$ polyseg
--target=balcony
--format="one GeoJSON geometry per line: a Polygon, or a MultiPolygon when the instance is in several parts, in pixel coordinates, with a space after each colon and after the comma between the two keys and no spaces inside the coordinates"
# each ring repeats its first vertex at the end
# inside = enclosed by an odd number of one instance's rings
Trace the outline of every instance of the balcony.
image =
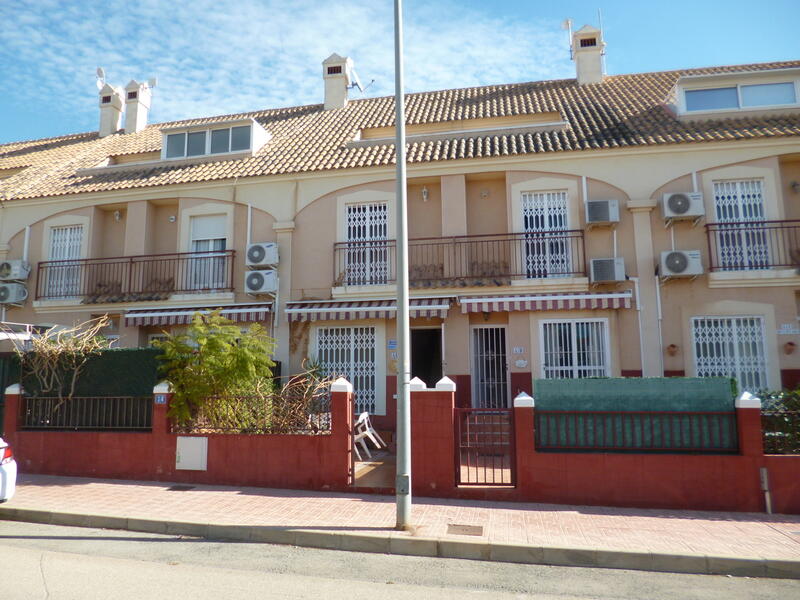
{"type": "MultiPolygon", "coordinates": [[[[409,275],[411,288],[434,288],[500,286],[512,285],[512,281],[586,277],[586,267],[583,230],[551,232],[465,236],[442,238],[423,238],[409,240],[409,275]]],[[[392,284],[396,279],[396,241],[389,240],[365,242],[343,242],[334,244],[334,286],[362,286],[392,284]]]]}
{"type": "Polygon", "coordinates": [[[800,267],[800,220],[786,220],[784,221],[749,221],[730,223],[711,223],[706,225],[710,268],[711,272],[734,271],[750,271],[774,269],[792,269],[800,267]]]}
{"type": "Polygon", "coordinates": [[[233,291],[233,250],[92,259],[49,261],[38,263],[37,274],[36,300],[74,300],[86,304],[152,301],[165,300],[173,294],[228,292],[233,291]]]}

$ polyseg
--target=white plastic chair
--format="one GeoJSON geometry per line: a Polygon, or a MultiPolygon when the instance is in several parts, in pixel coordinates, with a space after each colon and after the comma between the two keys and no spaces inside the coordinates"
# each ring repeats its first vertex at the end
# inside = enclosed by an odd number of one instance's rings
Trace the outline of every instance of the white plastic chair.
{"type": "Polygon", "coordinates": [[[372,455],[367,446],[366,439],[368,439],[375,445],[376,449],[379,449],[388,447],[371,424],[369,413],[365,411],[360,414],[354,426],[353,448],[359,460],[363,460],[358,448],[359,443],[369,459],[372,455]]]}

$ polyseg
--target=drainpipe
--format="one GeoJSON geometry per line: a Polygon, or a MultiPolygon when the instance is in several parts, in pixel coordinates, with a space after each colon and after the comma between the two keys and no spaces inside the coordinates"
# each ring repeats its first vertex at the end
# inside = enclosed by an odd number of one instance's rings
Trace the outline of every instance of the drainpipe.
{"type": "Polygon", "coordinates": [[[27,263],[29,258],[30,234],[30,226],[26,226],[25,231],[24,238],[23,253],[22,260],[27,263]]]}
{"type": "Polygon", "coordinates": [[[659,353],[661,364],[662,377],[664,373],[663,341],[662,322],[663,322],[662,307],[660,281],[660,277],[656,273],[655,278],[657,310],[658,325],[659,347],[659,353]]]}
{"type": "Polygon", "coordinates": [[[633,282],[634,284],[636,300],[636,305],[638,324],[640,348],[640,365],[643,372],[644,364],[644,349],[642,325],[641,307],[640,296],[639,277],[628,276],[627,279],[633,282]]]}

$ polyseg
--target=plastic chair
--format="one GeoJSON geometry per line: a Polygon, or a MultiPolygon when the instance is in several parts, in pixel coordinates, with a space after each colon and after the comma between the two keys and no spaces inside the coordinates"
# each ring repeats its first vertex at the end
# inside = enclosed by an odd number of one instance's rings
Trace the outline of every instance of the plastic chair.
{"type": "Polygon", "coordinates": [[[369,413],[365,411],[360,414],[354,426],[353,448],[359,460],[363,460],[358,447],[359,443],[369,459],[372,455],[367,446],[366,439],[368,439],[375,445],[376,449],[379,449],[388,447],[371,424],[369,413]]]}

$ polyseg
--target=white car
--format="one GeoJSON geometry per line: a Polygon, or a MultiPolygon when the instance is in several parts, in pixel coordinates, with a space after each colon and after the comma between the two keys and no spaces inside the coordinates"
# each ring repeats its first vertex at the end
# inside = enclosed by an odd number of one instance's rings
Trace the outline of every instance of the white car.
{"type": "Polygon", "coordinates": [[[17,472],[17,465],[10,446],[0,437],[0,503],[6,502],[12,498],[15,492],[15,488],[17,472]]]}

